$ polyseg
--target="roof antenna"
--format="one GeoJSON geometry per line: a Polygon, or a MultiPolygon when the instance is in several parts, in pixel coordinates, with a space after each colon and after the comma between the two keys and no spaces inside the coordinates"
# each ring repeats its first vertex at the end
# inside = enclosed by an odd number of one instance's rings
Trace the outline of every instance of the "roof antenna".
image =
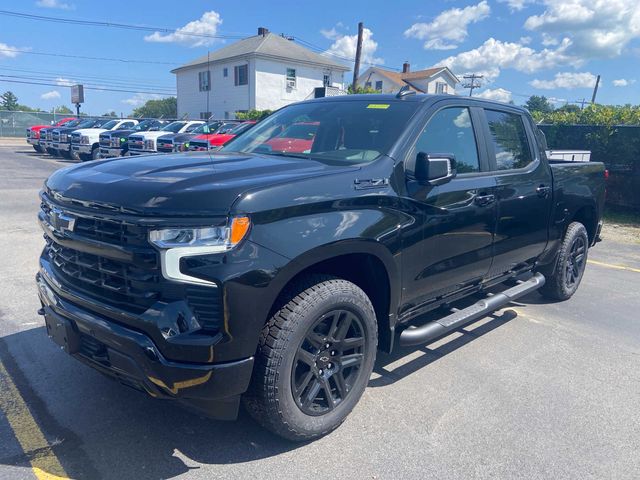
{"type": "Polygon", "coordinates": [[[413,90],[411,90],[409,85],[404,85],[398,92],[395,97],[400,99],[406,96],[410,95],[414,95],[417,93],[413,90]]]}

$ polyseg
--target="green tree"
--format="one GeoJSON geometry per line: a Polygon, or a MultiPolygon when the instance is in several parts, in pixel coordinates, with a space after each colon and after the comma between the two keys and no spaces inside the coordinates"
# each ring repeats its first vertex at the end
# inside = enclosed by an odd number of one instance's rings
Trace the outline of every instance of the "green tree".
{"type": "Polygon", "coordinates": [[[10,91],[5,91],[0,97],[1,102],[0,105],[2,109],[7,110],[14,111],[18,110],[19,105],[18,103],[18,99],[14,93],[10,91]]]}
{"type": "Polygon", "coordinates": [[[555,111],[559,112],[576,113],[580,111],[580,107],[574,104],[566,104],[556,109],[555,111]]]}
{"type": "Polygon", "coordinates": [[[162,117],[165,118],[177,118],[177,101],[176,97],[168,97],[157,100],[148,100],[144,105],[133,110],[133,116],[137,117],[156,118],[162,117]]]}
{"type": "Polygon", "coordinates": [[[553,111],[553,107],[546,97],[542,96],[532,95],[527,101],[524,106],[531,112],[537,112],[548,113],[553,111]]]}
{"type": "Polygon", "coordinates": [[[270,110],[257,110],[253,109],[246,112],[236,112],[235,115],[237,119],[242,120],[254,120],[258,121],[263,119],[270,115],[274,111],[270,110]]]}
{"type": "Polygon", "coordinates": [[[61,114],[72,114],[74,113],[71,109],[64,105],[61,105],[51,110],[52,113],[61,114]]]}
{"type": "Polygon", "coordinates": [[[106,112],[101,116],[106,117],[110,117],[117,118],[118,116],[116,112],[114,111],[110,111],[112,112],[106,112]]]}
{"type": "Polygon", "coordinates": [[[375,88],[364,86],[366,87],[359,86],[358,85],[354,91],[352,84],[348,88],[347,93],[350,94],[377,94],[381,93],[380,91],[373,89],[375,88]]]}

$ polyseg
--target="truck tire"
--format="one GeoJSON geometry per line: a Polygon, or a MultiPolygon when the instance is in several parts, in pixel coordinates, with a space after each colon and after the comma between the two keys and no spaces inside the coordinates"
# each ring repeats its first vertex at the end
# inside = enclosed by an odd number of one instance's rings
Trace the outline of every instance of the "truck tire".
{"type": "Polygon", "coordinates": [[[282,306],[265,325],[261,333],[250,387],[244,398],[245,407],[254,419],[271,431],[289,440],[304,441],[321,437],[338,427],[356,405],[366,387],[374,365],[377,346],[377,321],[371,301],[359,287],[348,281],[325,275],[313,275],[297,283],[285,299],[282,306]]]}
{"type": "Polygon", "coordinates": [[[552,272],[546,273],[542,271],[546,278],[545,285],[539,290],[542,295],[547,298],[561,301],[569,299],[576,291],[581,281],[587,262],[589,242],[588,234],[584,225],[578,222],[573,222],[568,226],[560,247],[555,268],[552,272]]]}
{"type": "Polygon", "coordinates": [[[90,160],[96,160],[101,158],[100,154],[100,150],[98,146],[94,146],[91,153],[90,158],[90,160]]]}
{"type": "Polygon", "coordinates": [[[44,153],[45,151],[43,147],[39,145],[33,145],[34,150],[39,153],[44,153]]]}
{"type": "Polygon", "coordinates": [[[63,158],[67,159],[71,159],[71,152],[68,150],[60,150],[60,152],[63,158]]]}

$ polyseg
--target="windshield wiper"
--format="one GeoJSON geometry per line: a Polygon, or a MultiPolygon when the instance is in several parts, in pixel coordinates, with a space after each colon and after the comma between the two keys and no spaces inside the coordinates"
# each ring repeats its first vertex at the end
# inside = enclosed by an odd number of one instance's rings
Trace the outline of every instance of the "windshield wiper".
{"type": "Polygon", "coordinates": [[[287,152],[251,152],[265,155],[278,156],[282,156],[294,158],[298,158],[310,160],[312,158],[308,155],[299,154],[287,152]]]}

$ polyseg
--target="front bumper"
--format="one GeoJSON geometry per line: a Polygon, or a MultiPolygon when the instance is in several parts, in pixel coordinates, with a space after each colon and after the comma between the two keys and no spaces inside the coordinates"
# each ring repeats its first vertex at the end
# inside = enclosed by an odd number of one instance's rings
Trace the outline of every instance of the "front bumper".
{"type": "Polygon", "coordinates": [[[34,146],[39,146],[40,144],[40,140],[37,138],[27,138],[27,143],[34,146]]]}
{"type": "Polygon", "coordinates": [[[52,143],[51,141],[41,140],[39,145],[46,149],[48,148],[52,148],[52,143]]]}
{"type": "Polygon", "coordinates": [[[41,263],[41,269],[36,278],[42,309],[38,312],[44,315],[48,336],[66,352],[92,367],[124,384],[145,392],[156,398],[172,399],[217,419],[231,420],[236,418],[241,394],[247,390],[253,367],[253,357],[234,361],[214,364],[178,362],[166,359],[149,336],[94,313],[70,301],[61,294],[60,288],[47,271],[46,266],[41,263]]]}
{"type": "Polygon", "coordinates": [[[69,151],[70,149],[70,144],[68,143],[52,143],[52,148],[56,149],[60,151],[69,151]]]}
{"type": "Polygon", "coordinates": [[[86,144],[72,144],[71,147],[72,151],[76,152],[77,153],[88,154],[92,153],[92,145],[86,144]]]}
{"type": "Polygon", "coordinates": [[[114,147],[100,147],[100,154],[102,158],[109,158],[118,157],[122,156],[123,149],[122,148],[114,147]]]}

